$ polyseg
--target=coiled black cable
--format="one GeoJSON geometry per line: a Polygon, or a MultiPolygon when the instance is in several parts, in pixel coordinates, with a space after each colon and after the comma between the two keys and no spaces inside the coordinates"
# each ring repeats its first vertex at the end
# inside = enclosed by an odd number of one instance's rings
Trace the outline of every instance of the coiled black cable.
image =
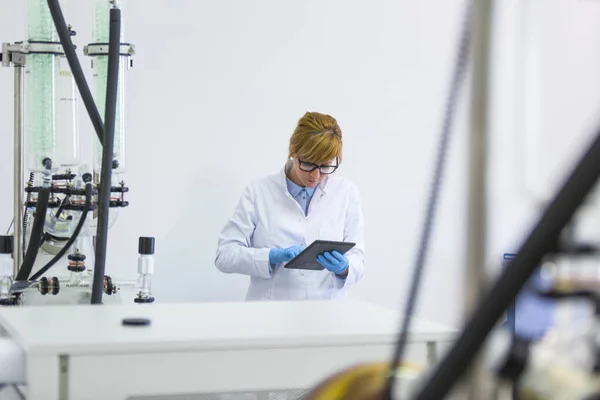
{"type": "MultiPolygon", "coordinates": [[[[27,206],[25,206],[23,219],[22,236],[22,245],[23,257],[25,256],[25,252],[26,250],[25,246],[26,240],[26,234],[28,222],[28,213],[27,206]]],[[[30,173],[29,179],[27,184],[29,187],[33,186],[35,176],[34,172],[30,173]]],[[[30,203],[31,197],[31,193],[28,191],[26,196],[25,203],[26,204],[30,203]]]]}
{"type": "Polygon", "coordinates": [[[434,220],[439,193],[441,188],[446,157],[447,156],[455,111],[461,88],[468,66],[471,24],[471,0],[467,0],[466,8],[451,82],[449,95],[447,101],[433,178],[430,189],[431,191],[426,211],[425,220],[414,267],[412,280],[401,324],[402,324],[390,368],[385,395],[389,399],[393,399],[396,371],[402,361],[412,316],[416,303],[434,220]]]}

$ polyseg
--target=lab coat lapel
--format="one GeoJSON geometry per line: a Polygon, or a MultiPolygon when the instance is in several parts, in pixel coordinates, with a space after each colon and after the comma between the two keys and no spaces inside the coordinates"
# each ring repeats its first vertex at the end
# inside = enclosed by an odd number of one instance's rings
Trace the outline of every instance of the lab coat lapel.
{"type": "Polygon", "coordinates": [[[326,177],[317,187],[308,208],[308,214],[309,216],[316,211],[314,210],[317,209],[319,205],[325,197],[327,193],[326,192],[326,187],[328,179],[328,177],[326,177]]]}
{"type": "MultiPolygon", "coordinates": [[[[326,189],[329,178],[328,176],[318,185],[309,205],[307,214],[310,215],[311,211],[315,209],[327,194],[327,189],[326,189]]],[[[290,200],[293,201],[298,208],[302,213],[304,215],[302,208],[292,196],[288,192],[286,179],[287,179],[286,173],[291,167],[291,161],[288,161],[281,170],[277,182],[281,189],[290,200]]]]}

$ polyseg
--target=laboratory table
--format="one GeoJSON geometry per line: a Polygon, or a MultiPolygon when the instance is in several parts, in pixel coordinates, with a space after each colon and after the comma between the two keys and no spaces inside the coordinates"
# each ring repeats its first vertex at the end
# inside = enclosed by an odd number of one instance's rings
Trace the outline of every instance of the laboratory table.
{"type": "MultiPolygon", "coordinates": [[[[359,363],[385,361],[390,358],[399,326],[399,312],[368,303],[347,300],[335,301],[208,303],[130,305],[29,307],[2,309],[0,313],[0,328],[21,347],[26,358],[27,400],[143,400],[234,398],[216,396],[220,393],[290,393],[311,388],[329,375],[359,363]],[[123,318],[147,318],[151,323],[146,326],[124,326],[123,318]]],[[[429,362],[436,362],[438,344],[452,342],[457,334],[455,329],[415,318],[409,336],[410,346],[424,346],[429,362]]]]}

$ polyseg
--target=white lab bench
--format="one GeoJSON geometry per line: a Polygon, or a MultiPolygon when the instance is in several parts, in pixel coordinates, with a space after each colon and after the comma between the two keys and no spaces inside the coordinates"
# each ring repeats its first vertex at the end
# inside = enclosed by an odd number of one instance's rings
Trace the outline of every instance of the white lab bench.
{"type": "MultiPolygon", "coordinates": [[[[384,361],[390,358],[399,325],[399,313],[375,305],[349,301],[336,301],[209,303],[133,305],[24,307],[0,310],[0,327],[22,347],[27,356],[27,400],[128,400],[181,399],[177,395],[187,395],[186,399],[216,399],[214,393],[226,393],[306,390],[337,371],[359,363],[384,361]],[[129,317],[143,317],[152,320],[149,326],[122,326],[122,320],[129,317]]],[[[430,361],[434,361],[437,344],[452,342],[457,332],[453,329],[415,318],[409,338],[411,345],[426,347],[430,361]]]]}

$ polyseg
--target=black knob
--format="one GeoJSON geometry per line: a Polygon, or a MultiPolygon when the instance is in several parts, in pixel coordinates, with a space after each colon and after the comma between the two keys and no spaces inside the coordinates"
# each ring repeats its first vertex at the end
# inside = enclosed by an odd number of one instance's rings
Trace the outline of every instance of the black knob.
{"type": "Polygon", "coordinates": [[[135,303],[142,304],[146,304],[153,303],[155,299],[153,298],[155,297],[136,297],[134,300],[135,303]]]}
{"type": "Polygon", "coordinates": [[[84,173],[82,176],[83,181],[86,183],[88,183],[92,181],[92,175],[89,173],[84,173]]]}
{"type": "Polygon", "coordinates": [[[153,237],[140,237],[139,239],[138,252],[139,254],[144,255],[150,255],[154,254],[155,248],[155,238],[153,237]]]}
{"type": "Polygon", "coordinates": [[[142,318],[126,318],[122,320],[122,324],[126,326],[145,326],[150,325],[151,322],[150,319],[142,318]]]}
{"type": "Polygon", "coordinates": [[[13,236],[0,236],[0,254],[12,254],[14,249],[14,240],[13,236]]]}
{"type": "Polygon", "coordinates": [[[78,253],[73,253],[75,254],[70,254],[67,256],[68,260],[73,261],[84,261],[86,260],[86,256],[84,254],[78,253]]]}
{"type": "Polygon", "coordinates": [[[111,295],[115,293],[116,293],[114,283],[113,285],[112,278],[109,276],[105,276],[105,292],[107,295],[111,295]]]}
{"type": "Polygon", "coordinates": [[[112,162],[112,169],[118,169],[120,164],[119,163],[117,159],[114,159],[112,162]]]}
{"type": "Polygon", "coordinates": [[[56,295],[59,293],[60,289],[60,285],[59,281],[57,277],[53,277],[52,280],[52,295],[56,295]]]}
{"type": "Polygon", "coordinates": [[[49,158],[47,157],[42,160],[42,164],[47,170],[51,170],[52,168],[52,160],[49,158]]]}
{"type": "Polygon", "coordinates": [[[40,280],[40,283],[39,290],[42,295],[44,295],[48,294],[49,287],[49,283],[47,278],[46,277],[42,277],[40,280]]]}

